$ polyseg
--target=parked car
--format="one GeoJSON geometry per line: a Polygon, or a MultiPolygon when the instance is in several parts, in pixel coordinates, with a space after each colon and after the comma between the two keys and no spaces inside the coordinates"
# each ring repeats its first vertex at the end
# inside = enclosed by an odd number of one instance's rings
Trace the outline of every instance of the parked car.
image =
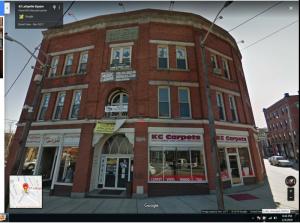
{"type": "Polygon", "coordinates": [[[286,166],[292,166],[293,164],[293,163],[282,156],[272,156],[269,160],[269,161],[271,165],[286,166]]]}

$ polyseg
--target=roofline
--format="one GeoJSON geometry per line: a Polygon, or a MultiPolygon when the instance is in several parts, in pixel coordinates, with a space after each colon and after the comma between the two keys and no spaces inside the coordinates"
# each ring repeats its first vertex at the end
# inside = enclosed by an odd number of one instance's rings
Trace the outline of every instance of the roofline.
{"type": "Polygon", "coordinates": [[[288,98],[295,97],[299,97],[299,95],[289,95],[289,97],[284,97],[279,100],[268,107],[263,109],[269,110],[270,109],[277,104],[278,104],[284,100],[288,98]]]}

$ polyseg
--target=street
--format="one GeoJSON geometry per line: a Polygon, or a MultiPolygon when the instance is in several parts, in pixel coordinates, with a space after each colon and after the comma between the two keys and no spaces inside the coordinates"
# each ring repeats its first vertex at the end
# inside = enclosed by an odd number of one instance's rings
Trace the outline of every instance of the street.
{"type": "Polygon", "coordinates": [[[295,209],[299,210],[299,179],[298,174],[299,176],[299,170],[294,169],[291,167],[286,167],[272,166],[267,159],[264,159],[264,161],[268,178],[274,200],[277,204],[278,208],[295,209]],[[295,177],[297,182],[294,188],[295,188],[295,201],[288,201],[287,198],[287,187],[285,183],[285,178],[288,176],[293,176],[295,177]]]}

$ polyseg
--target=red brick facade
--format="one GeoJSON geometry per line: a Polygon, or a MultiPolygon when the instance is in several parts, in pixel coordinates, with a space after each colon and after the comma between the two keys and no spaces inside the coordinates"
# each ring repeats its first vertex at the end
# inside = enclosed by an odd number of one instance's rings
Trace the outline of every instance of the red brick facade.
{"type": "MultiPolygon", "coordinates": [[[[97,182],[100,156],[105,139],[111,137],[106,134],[96,134],[94,130],[96,121],[112,122],[116,119],[108,119],[105,110],[110,96],[115,90],[120,89],[128,94],[128,112],[125,123],[113,135],[120,133],[125,134],[133,146],[133,152],[129,159],[134,161],[133,167],[132,186],[134,194],[156,195],[208,193],[209,190],[214,190],[214,178],[209,140],[203,67],[201,62],[200,39],[206,32],[209,22],[202,17],[188,13],[172,12],[157,10],[142,10],[138,11],[105,16],[101,16],[65,25],[63,29],[45,31],[41,49],[52,56],[59,55],[59,60],[55,77],[46,77],[44,81],[43,92],[51,95],[43,121],[37,121],[33,123],[30,134],[50,134],[59,133],[64,134],[64,130],[80,129],[79,149],[74,176],[73,185],[59,185],[52,183],[52,189],[60,191],[65,186],[70,194],[82,196],[97,188],[97,182]],[[201,134],[202,140],[202,152],[205,165],[205,180],[201,182],[183,182],[176,184],[150,182],[148,177],[149,173],[150,129],[154,131],[179,132],[183,134],[194,132],[201,134]],[[110,67],[112,48],[127,45],[132,46],[130,71],[136,71],[136,76],[133,80],[123,81],[100,81],[104,72],[111,71],[110,67]],[[158,87],[168,87],[170,91],[169,98],[170,118],[159,118],[158,87]],[[181,118],[178,89],[182,87],[189,90],[190,118],[181,118]],[[76,120],[69,120],[73,99],[73,92],[78,89],[82,90],[79,114],[76,120]],[[62,113],[59,121],[53,121],[53,114],[56,104],[57,94],[62,91],[66,92],[62,113]],[[168,47],[168,61],[169,67],[165,69],[158,69],[158,46],[168,47]],[[186,49],[187,69],[177,69],[176,50],[177,45],[186,49]],[[80,55],[83,51],[88,51],[87,73],[81,75],[77,74],[80,55]],[[73,53],[72,74],[67,76],[62,76],[66,54],[73,53]],[[118,34],[109,40],[107,33],[114,29],[122,30],[118,34]],[[125,33],[124,28],[133,28],[138,30],[137,34],[125,33]]],[[[241,62],[241,55],[234,39],[224,30],[216,26],[206,41],[207,52],[207,59],[211,88],[212,102],[215,113],[217,135],[240,136],[246,137],[245,144],[233,144],[236,142],[220,142],[219,146],[226,150],[227,165],[231,165],[228,160],[227,147],[237,148],[236,155],[231,157],[240,159],[241,153],[239,147],[247,148],[249,155],[248,161],[239,160],[239,175],[241,184],[247,184],[262,181],[264,176],[264,166],[258,150],[254,119],[241,62]],[[225,110],[226,120],[220,121],[217,105],[216,92],[222,93],[225,110]],[[215,75],[212,67],[210,58],[212,54],[217,56],[217,62],[221,72],[215,75]],[[235,104],[238,120],[234,121],[229,99],[229,95],[233,96],[235,104]],[[222,58],[227,60],[230,75],[229,79],[224,76],[224,67],[222,63],[222,58]],[[245,177],[243,168],[251,173],[245,177]]],[[[7,168],[9,172],[15,159],[18,146],[22,131],[22,124],[26,119],[26,111],[23,111],[19,121],[20,125],[17,129],[10,155],[10,163],[7,168]]],[[[26,97],[25,104],[31,104],[35,93],[35,84],[32,80],[26,97]]],[[[229,178],[223,182],[225,187],[230,186],[233,182],[229,178]]],[[[53,179],[59,175],[59,170],[54,170],[53,179]]],[[[35,109],[36,121],[39,110],[35,109]]],[[[40,71],[34,70],[33,77],[40,71]]],[[[41,54],[40,59],[45,60],[41,54]]]]}

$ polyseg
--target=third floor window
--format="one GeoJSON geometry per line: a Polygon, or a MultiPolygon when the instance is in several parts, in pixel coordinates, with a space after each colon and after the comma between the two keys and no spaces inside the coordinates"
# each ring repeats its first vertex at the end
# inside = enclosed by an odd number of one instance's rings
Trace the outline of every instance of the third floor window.
{"type": "Polygon", "coordinates": [[[49,72],[49,77],[53,77],[57,75],[57,68],[59,60],[59,56],[56,56],[52,58],[51,65],[49,72]]]}
{"type": "Polygon", "coordinates": [[[66,55],[66,56],[64,68],[63,75],[70,75],[72,72],[73,56],[73,54],[70,54],[66,55]]]}
{"type": "Polygon", "coordinates": [[[177,69],[181,69],[185,70],[188,69],[187,64],[187,57],[186,48],[184,47],[176,47],[176,63],[177,69]]]}
{"type": "Polygon", "coordinates": [[[225,111],[225,107],[224,105],[222,93],[217,92],[216,96],[217,98],[217,105],[218,109],[219,117],[221,121],[225,121],[226,120],[225,111]]]}
{"type": "Polygon", "coordinates": [[[169,67],[168,51],[168,47],[166,46],[159,46],[158,49],[158,68],[161,69],[168,69],[169,67]]]}
{"type": "Polygon", "coordinates": [[[54,115],[53,118],[54,120],[58,120],[61,119],[61,116],[64,104],[66,93],[64,92],[59,92],[57,97],[56,104],[54,111],[54,115]]]}
{"type": "Polygon", "coordinates": [[[119,68],[130,68],[131,66],[132,55],[131,50],[132,52],[132,47],[130,46],[126,46],[122,47],[115,47],[111,49],[111,60],[110,67],[118,69],[119,68]]]}
{"type": "Polygon", "coordinates": [[[78,68],[78,74],[85,74],[87,71],[88,54],[88,53],[89,52],[82,52],[80,55],[79,63],[78,68]]]}
{"type": "Polygon", "coordinates": [[[50,93],[46,94],[44,94],[41,101],[40,108],[38,116],[38,120],[41,121],[45,120],[45,117],[47,109],[49,104],[50,98],[50,93]]]}

